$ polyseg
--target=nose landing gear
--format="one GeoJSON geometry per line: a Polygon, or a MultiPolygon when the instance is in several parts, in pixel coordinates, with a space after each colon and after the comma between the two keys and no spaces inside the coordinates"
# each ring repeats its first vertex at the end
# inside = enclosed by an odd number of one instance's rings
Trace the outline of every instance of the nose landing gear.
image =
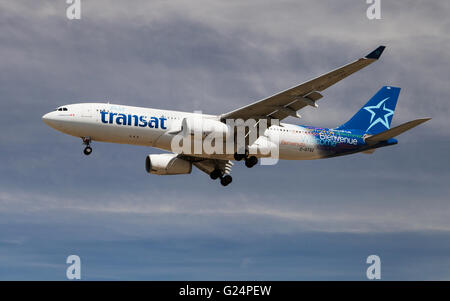
{"type": "Polygon", "coordinates": [[[92,148],[90,146],[86,146],[84,150],[83,151],[85,155],[90,155],[92,152],[92,148]]]}
{"type": "Polygon", "coordinates": [[[83,143],[83,144],[87,146],[84,148],[83,153],[86,155],[90,155],[92,152],[92,148],[90,147],[91,139],[90,137],[82,137],[83,143]]]}

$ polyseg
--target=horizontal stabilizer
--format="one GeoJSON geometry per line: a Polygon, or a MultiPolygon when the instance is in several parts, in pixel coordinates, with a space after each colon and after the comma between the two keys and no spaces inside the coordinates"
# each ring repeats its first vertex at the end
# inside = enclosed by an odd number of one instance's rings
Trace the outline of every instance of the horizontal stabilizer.
{"type": "Polygon", "coordinates": [[[368,144],[372,144],[387,140],[391,138],[395,137],[431,119],[432,118],[422,118],[416,120],[410,121],[403,124],[390,129],[375,135],[367,137],[364,141],[368,144]]]}

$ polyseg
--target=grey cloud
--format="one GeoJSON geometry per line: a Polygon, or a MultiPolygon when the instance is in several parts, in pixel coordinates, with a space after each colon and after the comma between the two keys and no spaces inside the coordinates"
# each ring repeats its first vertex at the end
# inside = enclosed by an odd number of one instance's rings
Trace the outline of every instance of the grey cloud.
{"type": "Polygon", "coordinates": [[[256,274],[268,279],[360,279],[366,253],[381,250],[387,258],[389,279],[448,279],[447,237],[449,228],[448,183],[450,178],[448,152],[449,72],[448,3],[439,1],[383,1],[383,20],[371,22],[365,18],[365,1],[329,1],[310,2],[294,1],[133,1],[126,4],[122,1],[83,1],[82,21],[67,21],[64,1],[17,1],[0,3],[0,110],[5,113],[1,117],[0,213],[2,224],[0,235],[0,279],[59,279],[66,254],[78,249],[90,262],[89,276],[93,279],[199,279],[208,273],[211,279],[254,279],[256,274]],[[434,117],[432,121],[400,137],[400,145],[378,150],[373,154],[304,162],[281,162],[275,166],[258,166],[250,170],[237,163],[233,169],[234,183],[225,189],[197,170],[190,176],[162,177],[147,175],[143,167],[144,155],[160,151],[141,147],[94,143],[94,152],[88,159],[81,154],[81,141],[50,130],[39,120],[43,114],[61,104],[88,101],[107,101],[131,105],[191,111],[200,109],[207,113],[226,112],[311,78],[366,54],[380,43],[389,46],[380,61],[326,91],[318,109],[302,111],[303,120],[290,122],[332,127],[345,121],[383,85],[397,85],[403,88],[394,120],[395,124],[424,116],[434,117]],[[160,264],[148,259],[146,251],[157,258],[160,264]],[[409,268],[408,260],[422,263],[409,268]],[[109,266],[110,261],[122,274],[109,266]],[[136,260],[125,255],[136,254],[136,260]]]}

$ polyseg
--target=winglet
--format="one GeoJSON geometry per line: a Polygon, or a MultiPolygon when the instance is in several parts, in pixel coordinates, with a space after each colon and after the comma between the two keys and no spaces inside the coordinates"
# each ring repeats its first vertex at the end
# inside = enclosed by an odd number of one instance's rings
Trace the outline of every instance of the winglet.
{"type": "Polygon", "coordinates": [[[379,47],[366,56],[365,57],[365,58],[370,59],[379,59],[379,58],[383,52],[385,48],[385,46],[379,46],[379,47]]]}

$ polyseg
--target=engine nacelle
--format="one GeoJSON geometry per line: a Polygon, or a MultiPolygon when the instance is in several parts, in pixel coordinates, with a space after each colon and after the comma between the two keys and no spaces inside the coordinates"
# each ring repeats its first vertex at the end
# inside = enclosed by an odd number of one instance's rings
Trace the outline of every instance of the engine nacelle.
{"type": "Polygon", "coordinates": [[[145,166],[147,172],[152,174],[163,175],[189,174],[192,170],[192,163],[183,159],[177,157],[177,154],[151,154],[146,157],[145,166]]]}
{"type": "Polygon", "coordinates": [[[205,137],[213,132],[224,137],[226,137],[230,131],[227,125],[219,121],[211,119],[198,117],[194,117],[190,118],[183,118],[182,123],[183,135],[185,136],[192,135],[200,137],[205,137]]]}
{"type": "Polygon", "coordinates": [[[268,138],[265,136],[260,136],[253,144],[248,147],[251,154],[257,154],[262,157],[268,157],[273,155],[277,155],[279,154],[279,150],[278,145],[277,145],[268,138]]]}

